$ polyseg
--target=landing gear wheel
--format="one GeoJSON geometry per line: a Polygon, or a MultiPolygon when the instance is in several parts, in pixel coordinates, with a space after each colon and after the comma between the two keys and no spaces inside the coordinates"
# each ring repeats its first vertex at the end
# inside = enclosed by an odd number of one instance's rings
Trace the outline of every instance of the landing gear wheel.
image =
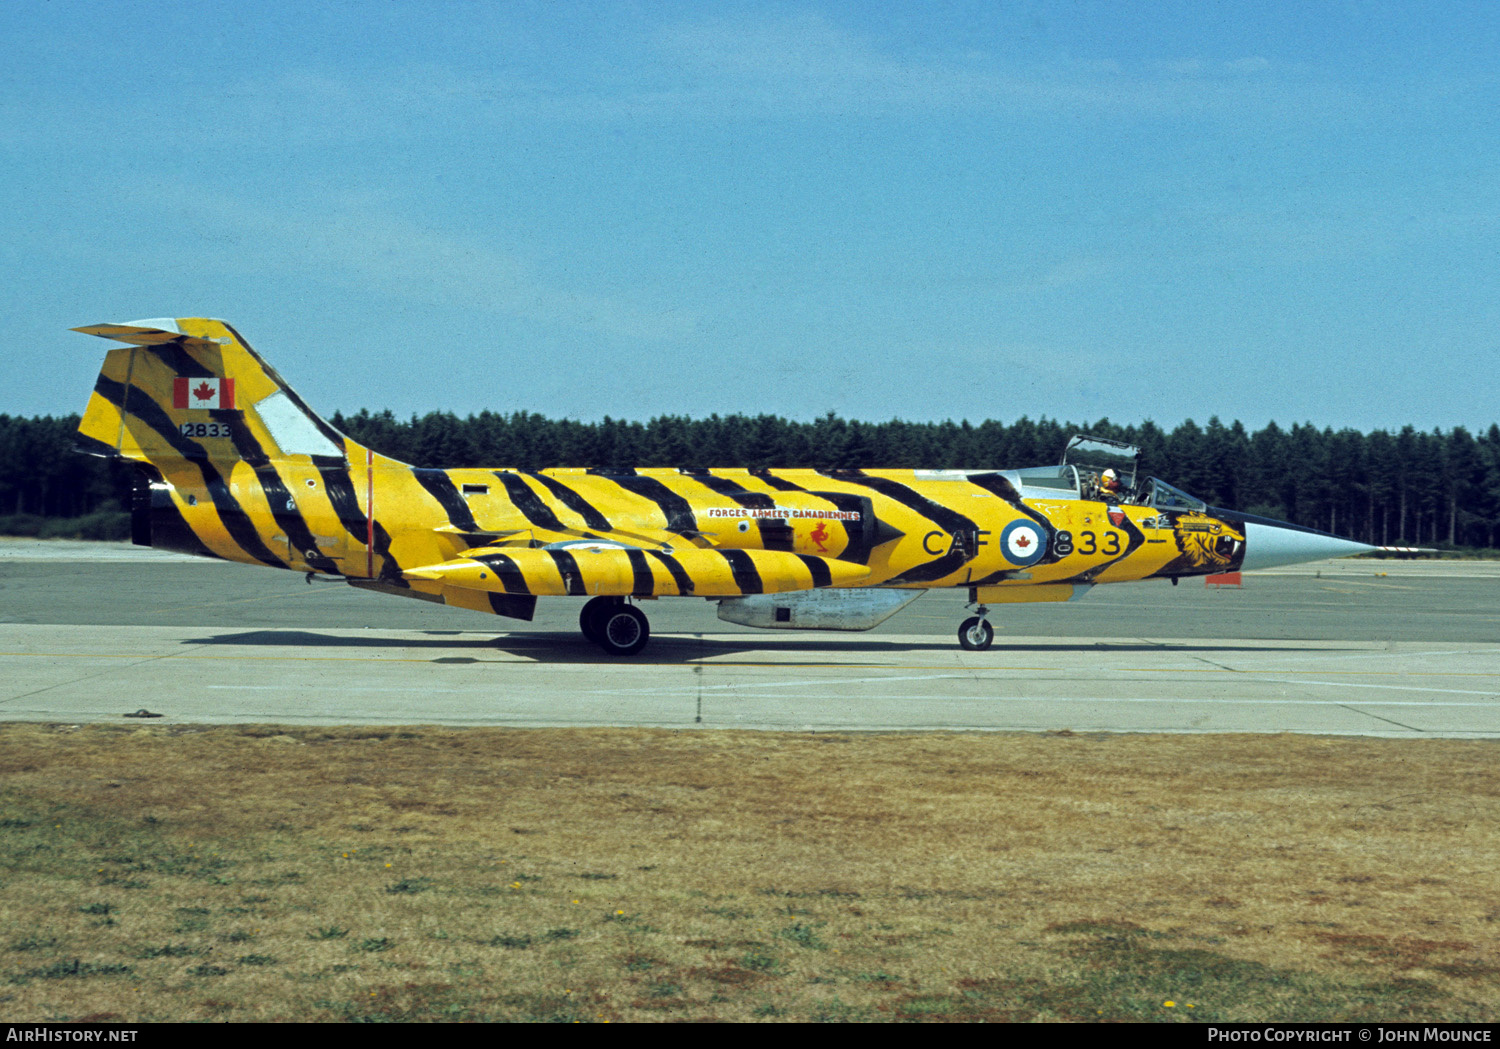
{"type": "Polygon", "coordinates": [[[638,609],[630,605],[620,604],[615,607],[604,609],[595,621],[599,635],[597,642],[608,654],[622,656],[634,655],[647,644],[650,633],[647,617],[638,609]]]}
{"type": "Polygon", "coordinates": [[[580,629],[587,640],[597,644],[601,643],[602,628],[600,624],[604,614],[623,605],[622,599],[617,597],[596,597],[585,603],[580,613],[579,620],[580,629]]]}
{"type": "Polygon", "coordinates": [[[958,631],[958,641],[964,650],[981,651],[989,648],[993,640],[994,630],[987,620],[976,616],[966,619],[961,625],[958,631]]]}

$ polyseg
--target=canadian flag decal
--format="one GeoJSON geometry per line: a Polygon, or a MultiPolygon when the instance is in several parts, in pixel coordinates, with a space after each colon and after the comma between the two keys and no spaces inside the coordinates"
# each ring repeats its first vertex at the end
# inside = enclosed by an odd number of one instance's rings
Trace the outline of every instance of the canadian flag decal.
{"type": "Polygon", "coordinates": [[[228,378],[194,378],[176,377],[174,381],[173,405],[175,409],[235,409],[235,380],[228,378]]]}

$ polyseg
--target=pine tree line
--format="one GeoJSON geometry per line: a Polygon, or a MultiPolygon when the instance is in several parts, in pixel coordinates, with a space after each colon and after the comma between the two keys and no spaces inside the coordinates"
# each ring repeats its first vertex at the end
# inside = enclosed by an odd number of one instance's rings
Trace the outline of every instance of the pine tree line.
{"type": "MultiPolygon", "coordinates": [[[[1284,429],[1273,423],[1251,434],[1237,421],[1226,426],[1215,416],[1203,427],[1189,420],[1168,431],[1152,423],[1121,427],[1104,420],[1080,425],[1023,417],[1013,422],[867,423],[827,415],[808,423],[770,416],[659,417],[644,423],[605,418],[597,423],[547,419],[537,414],[484,412],[464,418],[440,411],[402,421],[391,413],[363,411],[331,420],[355,440],[418,466],[507,466],[530,469],[559,465],[622,469],[641,466],[1009,468],[1054,463],[1073,433],[1091,433],[1140,445],[1145,470],[1213,504],[1306,525],[1379,545],[1445,545],[1494,548],[1500,517],[1500,424],[1475,437],[1465,429],[1360,433],[1301,424],[1284,429]]],[[[18,530],[17,519],[75,518],[129,508],[130,479],[126,468],[72,452],[77,416],[28,418],[0,415],[0,529],[18,530]]]]}

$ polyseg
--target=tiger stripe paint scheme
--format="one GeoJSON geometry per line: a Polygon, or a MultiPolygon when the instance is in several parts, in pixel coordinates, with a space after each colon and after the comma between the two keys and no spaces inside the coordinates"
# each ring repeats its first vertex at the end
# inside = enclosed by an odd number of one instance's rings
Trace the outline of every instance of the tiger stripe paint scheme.
{"type": "Polygon", "coordinates": [[[79,429],[83,450],[139,463],[142,476],[135,503],[137,541],[229,560],[339,577],[355,585],[528,620],[539,596],[590,596],[618,609],[627,599],[672,596],[733,599],[819,588],[970,588],[973,601],[1065,600],[1093,584],[1234,570],[1243,556],[1245,532],[1223,512],[1169,514],[1147,506],[1113,506],[1081,499],[1027,499],[1004,471],[644,469],[418,469],[362,446],[320,419],[228,323],[186,317],[74,329],[126,343],[108,353],[79,429]],[[232,402],[236,407],[183,408],[183,381],[197,385],[202,401],[232,402]]]}

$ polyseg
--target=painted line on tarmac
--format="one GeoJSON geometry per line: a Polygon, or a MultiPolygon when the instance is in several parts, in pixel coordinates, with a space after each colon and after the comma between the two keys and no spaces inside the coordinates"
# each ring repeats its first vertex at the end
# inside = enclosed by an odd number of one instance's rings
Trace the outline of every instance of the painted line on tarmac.
{"type": "MultiPolygon", "coordinates": [[[[1157,704],[1243,706],[1334,706],[1352,710],[1349,700],[1310,700],[1235,698],[1221,699],[1161,696],[1155,697],[1098,697],[1028,696],[999,697],[939,695],[877,695],[866,698],[883,701],[912,701],[962,703],[988,703],[1001,704],[1022,702],[1036,704],[1157,704]]],[[[1500,709],[1496,703],[1449,701],[1389,700],[1385,701],[1356,701],[1360,707],[1471,708],[1500,709]]],[[[669,690],[662,690],[659,694],[670,694],[669,690]]]]}
{"type": "Polygon", "coordinates": [[[1269,683],[1289,684],[1322,687],[1374,689],[1451,694],[1492,696],[1500,700],[1500,692],[1454,689],[1431,688],[1418,686],[1386,685],[1371,683],[1349,682],[1312,681],[1293,679],[1262,678],[1269,683]]]}
{"type": "Polygon", "coordinates": [[[1325,659],[1329,661],[1354,660],[1366,660],[1380,658],[1428,658],[1466,655],[1478,658],[1500,658],[1500,651],[1454,650],[1411,652],[1394,651],[1383,649],[1335,655],[1319,652],[1295,653],[1278,654],[1278,658],[1288,660],[1325,659]]]}
{"type": "Polygon", "coordinates": [[[239,691],[255,691],[300,693],[309,692],[376,692],[434,694],[471,694],[473,689],[411,688],[373,687],[353,685],[331,686],[307,686],[297,684],[284,686],[268,685],[208,685],[203,687],[209,689],[239,691]]]}
{"type": "MultiPolygon", "coordinates": [[[[826,687],[830,683],[827,679],[755,683],[751,685],[738,684],[692,685],[677,689],[645,688],[619,689],[595,689],[580,692],[586,695],[647,695],[674,692],[693,694],[699,691],[755,689],[826,687]]],[[[835,683],[839,685],[878,682],[951,679],[974,680],[974,675],[963,673],[944,673],[938,674],[887,676],[856,678],[838,678],[835,683]]]]}

